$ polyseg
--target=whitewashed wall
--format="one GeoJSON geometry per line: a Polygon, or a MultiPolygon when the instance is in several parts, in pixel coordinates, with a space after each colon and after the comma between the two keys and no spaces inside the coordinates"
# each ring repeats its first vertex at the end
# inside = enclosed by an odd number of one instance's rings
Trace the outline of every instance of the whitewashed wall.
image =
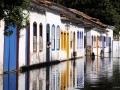
{"type": "Polygon", "coordinates": [[[81,26],[78,26],[78,28],[76,29],[76,47],[77,49],[76,50],[77,50],[77,57],[84,57],[84,27],[82,25],[81,26]],[[79,31],[79,32],[83,32],[83,38],[81,43],[81,39],[80,42],[77,42],[77,31],[79,31]],[[80,45],[80,48],[77,48],[77,43],[80,43],[79,45],[80,45]],[[82,44],[81,44],[82,43],[82,44]],[[82,47],[81,47],[82,46],[82,47]]]}
{"type": "Polygon", "coordinates": [[[120,54],[120,41],[117,41],[113,40],[113,53],[112,51],[113,57],[118,57],[120,54]]]}
{"type": "MultiPolygon", "coordinates": [[[[53,24],[55,27],[55,39],[56,37],[56,29],[59,24],[60,30],[62,29],[62,28],[60,16],[60,12],[55,11],[51,10],[47,10],[49,11],[46,11],[46,24],[49,24],[50,26],[50,42],[51,40],[51,28],[53,24]]],[[[53,51],[51,46],[50,53],[51,53],[50,56],[51,60],[60,60],[65,59],[65,52],[60,50],[57,50],[56,47],[56,40],[55,42],[55,51],[54,49],[53,51]]],[[[60,44],[61,46],[61,43],[60,44]]]]}
{"type": "MultiPolygon", "coordinates": [[[[91,30],[91,38],[90,36],[92,42],[92,35],[98,37],[96,36],[100,36],[102,34],[100,32],[96,31],[94,30],[95,29],[91,30]]],[[[93,48],[93,52],[94,52],[96,56],[97,54],[97,48],[93,48]]],[[[98,57],[100,54],[101,48],[99,46],[98,51],[98,57]]],[[[103,33],[102,35],[104,36],[103,33]]],[[[97,39],[96,38],[96,40],[97,40],[97,39]]],[[[92,43],[91,44],[92,46],[92,43]]],[[[100,44],[100,43],[99,42],[99,44],[100,44]]]]}
{"type": "MultiPolygon", "coordinates": [[[[2,19],[0,22],[0,74],[4,73],[3,72],[3,60],[4,56],[3,58],[4,52],[4,21],[2,19]]],[[[0,75],[0,90],[3,90],[3,75],[0,75]]]]}
{"type": "Polygon", "coordinates": [[[45,12],[44,11],[36,10],[36,8],[32,8],[32,9],[30,13],[30,64],[33,64],[41,62],[45,62],[45,58],[46,48],[46,29],[45,16],[45,12]],[[37,24],[37,53],[34,53],[33,50],[33,23],[36,22],[37,24]],[[40,23],[42,23],[43,31],[43,51],[41,52],[39,52],[39,27],[40,23]]]}
{"type": "MultiPolygon", "coordinates": [[[[3,58],[4,52],[4,21],[2,19],[0,22],[0,74],[4,73],[3,72],[3,60],[4,56],[3,58]]],[[[0,82],[1,82],[1,81],[0,80],[0,82]]]]}
{"type": "Polygon", "coordinates": [[[26,37],[26,30],[25,29],[20,31],[19,44],[19,56],[18,54],[19,58],[19,67],[23,66],[24,64],[25,66],[25,51],[26,37]]]}

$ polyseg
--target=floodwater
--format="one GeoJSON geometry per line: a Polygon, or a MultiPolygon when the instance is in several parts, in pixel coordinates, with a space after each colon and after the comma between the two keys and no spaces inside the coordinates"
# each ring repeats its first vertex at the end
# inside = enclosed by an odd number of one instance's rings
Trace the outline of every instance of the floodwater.
{"type": "Polygon", "coordinates": [[[25,72],[24,73],[16,72],[11,73],[2,75],[0,77],[0,90],[120,90],[120,58],[116,57],[118,56],[112,58],[110,54],[109,56],[101,59],[100,57],[95,57],[95,59],[93,60],[89,57],[82,58],[80,59],[62,62],[56,65],[52,65],[50,66],[37,69],[25,72]]]}

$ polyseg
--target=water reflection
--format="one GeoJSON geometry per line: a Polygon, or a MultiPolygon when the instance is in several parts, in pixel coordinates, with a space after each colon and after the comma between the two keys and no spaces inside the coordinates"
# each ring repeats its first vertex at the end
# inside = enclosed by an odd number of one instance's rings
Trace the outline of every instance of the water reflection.
{"type": "Polygon", "coordinates": [[[65,62],[61,62],[60,64],[50,66],[38,69],[32,70],[28,72],[23,73],[17,72],[6,74],[0,76],[0,90],[82,90],[80,89],[89,90],[102,90],[100,89],[107,90],[119,90],[120,88],[120,65],[119,58],[115,58],[105,57],[106,58],[95,57],[95,59],[91,59],[91,57],[87,57],[87,58],[78,59],[65,62]]]}
{"type": "MultiPolygon", "coordinates": [[[[114,78],[113,69],[114,68],[113,65],[114,65],[113,62],[114,59],[110,57],[110,54],[109,57],[99,58],[101,57],[95,57],[95,60],[93,60],[87,59],[85,65],[85,88],[83,89],[88,90],[92,90],[96,89],[94,90],[100,90],[102,89],[107,90],[105,89],[110,90],[115,90],[112,88],[116,86],[113,86],[114,81],[113,83],[114,78]]],[[[118,74],[119,76],[119,73],[118,74]]]]}

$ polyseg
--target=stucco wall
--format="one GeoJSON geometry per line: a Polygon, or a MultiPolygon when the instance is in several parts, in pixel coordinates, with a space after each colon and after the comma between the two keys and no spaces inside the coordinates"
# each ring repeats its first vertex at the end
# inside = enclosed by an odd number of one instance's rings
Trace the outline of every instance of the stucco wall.
{"type": "Polygon", "coordinates": [[[3,72],[3,59],[4,57],[3,58],[4,53],[3,49],[4,51],[4,21],[2,19],[0,22],[0,74],[4,73],[3,72]]]}
{"type": "MultiPolygon", "coordinates": [[[[4,56],[3,58],[4,53],[3,55],[4,51],[3,52],[4,48],[4,21],[2,19],[0,22],[0,74],[4,73],[3,72],[3,60],[4,56]]],[[[4,76],[0,75],[0,90],[3,90],[3,77],[4,76]]]]}
{"type": "Polygon", "coordinates": [[[45,58],[46,48],[46,26],[45,15],[45,11],[36,10],[36,8],[33,8],[30,13],[30,64],[32,64],[41,62],[45,62],[45,58]],[[33,51],[33,23],[36,22],[37,24],[37,51],[35,54],[33,51]],[[41,22],[43,29],[43,51],[41,52],[39,52],[39,26],[41,22]]]}

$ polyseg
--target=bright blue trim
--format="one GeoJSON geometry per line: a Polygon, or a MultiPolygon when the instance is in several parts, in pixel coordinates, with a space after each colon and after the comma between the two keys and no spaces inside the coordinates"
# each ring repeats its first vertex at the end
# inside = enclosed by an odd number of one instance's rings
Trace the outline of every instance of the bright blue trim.
{"type": "MultiPolygon", "coordinates": [[[[59,42],[58,43],[59,45],[58,45],[59,47],[58,48],[56,48],[56,50],[60,50],[60,26],[58,25],[56,30],[58,30],[59,27],[59,39],[56,38],[57,40],[59,40],[59,42]]],[[[56,41],[57,44],[57,41],[56,41]]],[[[56,31],[56,32],[58,32],[56,31]]],[[[57,47],[57,46],[56,46],[57,47]]]]}
{"type": "Polygon", "coordinates": [[[54,39],[50,39],[53,40],[54,40],[54,48],[52,48],[53,52],[55,49],[55,39],[56,41],[55,36],[55,25],[53,23],[51,30],[51,34],[53,29],[52,29],[54,26],[54,39]]]}
{"type": "Polygon", "coordinates": [[[82,40],[81,45],[82,45],[81,48],[83,48],[83,32],[82,30],[81,37],[81,42],[82,40]]]}
{"type": "Polygon", "coordinates": [[[79,49],[79,31],[77,31],[77,49],[79,49]]]}
{"type": "MultiPolygon", "coordinates": [[[[50,24],[47,24],[46,27],[46,45],[47,47],[47,42],[50,42],[50,24]]],[[[50,61],[50,49],[46,47],[46,62],[50,61]]]]}
{"type": "Polygon", "coordinates": [[[79,49],[81,49],[81,31],[79,31],[79,49]]]}

